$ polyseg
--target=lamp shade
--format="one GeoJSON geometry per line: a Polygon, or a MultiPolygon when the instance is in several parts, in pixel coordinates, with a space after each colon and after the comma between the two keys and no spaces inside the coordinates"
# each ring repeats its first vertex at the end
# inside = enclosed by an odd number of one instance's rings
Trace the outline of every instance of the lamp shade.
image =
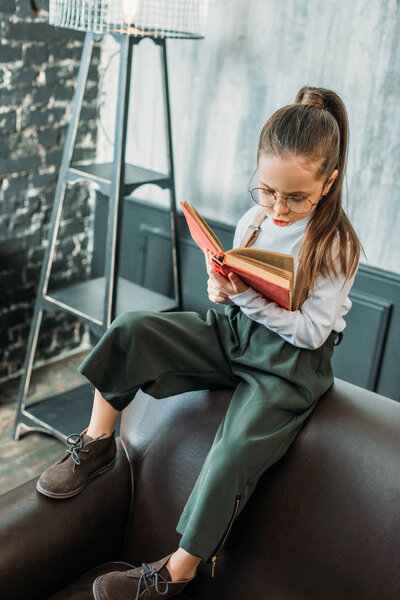
{"type": "Polygon", "coordinates": [[[118,33],[136,36],[168,37],[192,39],[204,37],[204,31],[208,7],[208,0],[49,0],[49,23],[56,26],[84,31],[91,31],[97,33],[118,33]]]}

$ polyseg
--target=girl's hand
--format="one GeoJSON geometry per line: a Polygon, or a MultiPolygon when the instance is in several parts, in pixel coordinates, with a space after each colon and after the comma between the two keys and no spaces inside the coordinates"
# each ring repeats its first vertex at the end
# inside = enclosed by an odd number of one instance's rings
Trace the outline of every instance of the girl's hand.
{"type": "Polygon", "coordinates": [[[207,284],[207,289],[210,301],[218,303],[226,303],[230,295],[235,295],[243,292],[247,290],[249,286],[247,286],[237,274],[231,273],[226,277],[217,271],[214,266],[210,257],[212,254],[207,255],[206,249],[204,249],[207,270],[209,277],[207,284]]]}

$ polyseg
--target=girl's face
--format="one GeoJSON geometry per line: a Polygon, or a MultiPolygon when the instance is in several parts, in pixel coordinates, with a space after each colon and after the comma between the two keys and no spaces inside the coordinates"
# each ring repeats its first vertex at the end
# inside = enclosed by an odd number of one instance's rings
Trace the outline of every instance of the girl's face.
{"type": "Polygon", "coordinates": [[[319,204],[314,205],[309,212],[300,214],[292,211],[286,206],[286,197],[294,194],[306,197],[313,203],[318,203],[322,195],[326,195],[338,173],[336,168],[325,185],[315,177],[317,165],[311,165],[306,168],[305,161],[297,157],[280,158],[261,153],[259,157],[258,170],[258,186],[275,192],[277,196],[274,206],[267,208],[267,213],[276,225],[284,227],[301,220],[313,213],[319,204]]]}

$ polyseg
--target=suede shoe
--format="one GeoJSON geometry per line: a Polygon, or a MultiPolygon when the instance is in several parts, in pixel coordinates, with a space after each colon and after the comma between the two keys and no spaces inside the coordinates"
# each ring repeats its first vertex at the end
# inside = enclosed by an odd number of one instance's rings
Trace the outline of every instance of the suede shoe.
{"type": "Polygon", "coordinates": [[[38,480],[36,487],[39,492],[51,498],[58,499],[64,499],[72,497],[80,493],[91,480],[110,469],[115,461],[116,449],[115,432],[110,436],[103,438],[106,433],[94,438],[86,434],[88,427],[80,434],[71,434],[67,440],[70,448],[66,450],[67,456],[64,456],[54,464],[44,471],[38,480]]]}
{"type": "Polygon", "coordinates": [[[136,567],[130,570],[122,572],[117,571],[102,575],[95,579],[93,586],[93,595],[96,600],[159,600],[162,598],[169,598],[181,592],[184,588],[195,576],[187,580],[171,581],[171,577],[166,565],[172,553],[158,561],[150,563],[142,563],[142,567],[136,567]]]}

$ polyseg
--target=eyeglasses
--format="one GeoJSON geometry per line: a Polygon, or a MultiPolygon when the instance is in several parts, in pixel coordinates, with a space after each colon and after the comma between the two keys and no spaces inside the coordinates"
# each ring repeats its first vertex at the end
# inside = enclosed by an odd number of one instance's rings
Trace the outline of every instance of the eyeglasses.
{"type": "MultiPolygon", "coordinates": [[[[269,190],[265,188],[257,187],[251,188],[251,182],[257,170],[257,168],[252,176],[248,186],[248,190],[251,195],[252,200],[256,203],[264,207],[273,207],[277,200],[278,194],[274,191],[269,190]]],[[[298,195],[289,195],[286,199],[286,204],[289,210],[296,213],[303,214],[309,213],[312,209],[320,201],[312,202],[308,198],[298,195]]]]}

